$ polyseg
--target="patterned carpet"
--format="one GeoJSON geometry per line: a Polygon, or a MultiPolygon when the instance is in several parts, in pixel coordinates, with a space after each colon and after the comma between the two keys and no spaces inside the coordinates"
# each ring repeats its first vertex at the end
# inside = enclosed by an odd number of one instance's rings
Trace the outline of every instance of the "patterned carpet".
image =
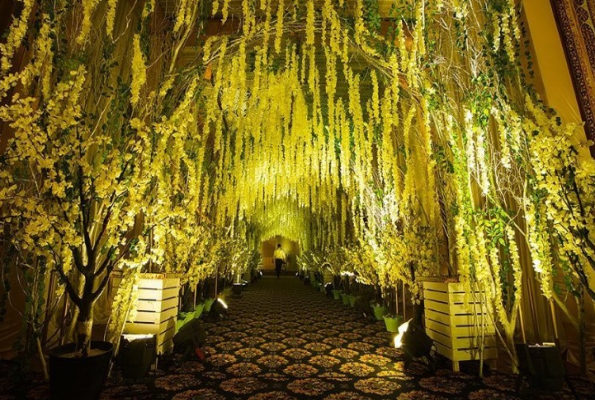
{"type": "MultiPolygon", "coordinates": [[[[301,399],[306,398],[336,400],[397,399],[401,400],[480,399],[498,400],[527,398],[517,396],[514,391],[515,377],[492,372],[482,379],[471,373],[453,373],[447,360],[440,362],[433,373],[422,362],[414,362],[405,369],[401,352],[390,346],[390,334],[386,332],[383,323],[365,319],[353,309],[325,296],[296,278],[287,276],[280,279],[265,277],[244,291],[242,298],[229,298],[229,313],[224,319],[204,323],[207,334],[207,342],[203,349],[206,356],[204,364],[197,360],[182,361],[180,354],[160,359],[158,371],[151,372],[149,377],[135,381],[122,379],[117,369],[106,385],[101,399],[193,399],[197,400],[232,399],[301,399]]],[[[0,392],[0,400],[27,399],[45,399],[49,397],[47,384],[38,384],[17,396],[9,391],[0,392]]],[[[593,398],[594,387],[583,381],[573,381],[580,399],[593,398]]],[[[563,392],[531,398],[564,400],[574,398],[566,388],[563,392]]],[[[0,387],[7,389],[7,378],[0,378],[0,387]]]]}

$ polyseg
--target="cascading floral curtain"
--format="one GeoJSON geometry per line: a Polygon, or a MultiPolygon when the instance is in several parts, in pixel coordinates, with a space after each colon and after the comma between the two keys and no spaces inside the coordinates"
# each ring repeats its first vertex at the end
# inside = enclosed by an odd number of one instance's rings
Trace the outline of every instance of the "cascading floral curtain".
{"type": "MultiPolygon", "coordinates": [[[[544,105],[529,84],[521,56],[527,50],[521,26],[521,4],[513,0],[400,0],[389,10],[374,12],[370,1],[217,1],[181,0],[165,11],[157,1],[138,2],[135,8],[118,1],[84,0],[71,3],[64,13],[56,13],[51,1],[24,0],[3,45],[0,63],[0,119],[11,128],[2,162],[0,205],[2,224],[15,233],[6,241],[32,259],[47,260],[76,304],[82,292],[68,280],[78,270],[88,281],[104,282],[115,267],[130,271],[153,267],[190,272],[189,282],[203,279],[213,269],[208,262],[188,262],[206,249],[226,255],[225,239],[207,241],[206,226],[240,237],[249,231],[263,241],[278,234],[294,239],[320,255],[332,248],[346,246],[366,256],[365,275],[374,267],[386,285],[407,281],[415,301],[421,297],[420,278],[448,273],[457,277],[469,294],[487,291],[504,344],[512,355],[523,307],[555,303],[561,312],[568,312],[562,298],[570,294],[579,306],[595,297],[588,277],[595,270],[594,162],[582,155],[586,145],[575,124],[567,124],[544,105]],[[236,17],[242,20],[238,30],[205,38],[200,33],[206,23],[227,24],[236,17]],[[14,69],[13,56],[27,43],[31,59],[14,69]],[[524,297],[528,280],[544,297],[524,297]],[[191,51],[195,55],[182,63],[180,56],[191,51]],[[198,240],[192,232],[204,232],[205,240],[198,240]]],[[[114,306],[118,309],[133,296],[123,292],[114,306]]],[[[90,284],[87,291],[92,301],[101,290],[90,284]]],[[[584,332],[581,307],[575,324],[584,332]]],[[[82,323],[89,321],[86,304],[82,323]]]]}

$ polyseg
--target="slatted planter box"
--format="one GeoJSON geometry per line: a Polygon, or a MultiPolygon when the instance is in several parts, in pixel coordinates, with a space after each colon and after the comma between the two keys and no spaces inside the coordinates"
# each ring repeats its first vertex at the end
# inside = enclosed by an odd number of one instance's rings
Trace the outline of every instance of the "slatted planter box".
{"type": "Polygon", "coordinates": [[[179,277],[172,277],[165,274],[142,274],[139,283],[139,287],[137,309],[138,312],[134,320],[128,321],[125,326],[125,333],[144,334],[152,334],[156,335],[156,340],[157,354],[162,354],[170,352],[173,348],[173,337],[176,332],[175,328],[177,319],[179,296],[180,281],[179,277]]]}
{"type": "Polygon", "coordinates": [[[464,302],[465,292],[462,285],[459,283],[423,282],[424,294],[425,324],[427,334],[433,340],[438,352],[453,361],[453,371],[459,371],[459,361],[479,360],[481,356],[481,345],[482,329],[484,334],[483,347],[483,360],[497,359],[497,345],[493,320],[490,315],[492,307],[486,303],[485,296],[478,293],[468,296],[468,304],[464,302]],[[480,295],[484,297],[482,303],[480,295]]]}

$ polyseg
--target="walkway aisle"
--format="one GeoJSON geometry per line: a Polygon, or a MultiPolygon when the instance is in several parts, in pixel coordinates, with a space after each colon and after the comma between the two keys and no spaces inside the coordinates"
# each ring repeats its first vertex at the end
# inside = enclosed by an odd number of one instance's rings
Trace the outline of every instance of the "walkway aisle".
{"type": "MultiPolygon", "coordinates": [[[[308,398],[333,400],[396,399],[422,399],[426,400],[457,399],[490,400],[519,399],[514,394],[514,377],[496,374],[481,380],[472,375],[451,373],[447,363],[433,375],[420,363],[414,363],[404,372],[400,351],[390,347],[390,336],[380,322],[366,321],[339,301],[329,299],[295,277],[264,277],[261,281],[249,287],[240,299],[229,299],[229,313],[226,319],[205,324],[208,336],[204,350],[207,356],[205,364],[195,361],[182,362],[178,357],[160,362],[160,369],[144,382],[130,383],[115,377],[109,381],[102,399],[194,399],[198,400],[253,399],[301,399],[308,398]]],[[[557,400],[572,399],[569,392],[550,397],[557,400]]]]}
{"type": "Polygon", "coordinates": [[[294,277],[266,277],[245,292],[243,299],[230,302],[230,319],[208,326],[208,361],[212,364],[214,373],[224,379],[219,388],[219,392],[245,397],[252,394],[254,399],[286,399],[308,397],[322,398],[328,395],[330,399],[358,399],[370,395],[392,396],[406,382],[398,382],[393,379],[401,375],[390,367],[399,356],[398,351],[387,346],[391,337],[380,324],[367,324],[350,308],[343,306],[341,302],[329,299],[294,277]]]}
{"type": "MultiPolygon", "coordinates": [[[[352,400],[378,399],[419,400],[469,399],[474,400],[520,400],[514,393],[514,377],[495,373],[481,380],[472,375],[451,372],[447,362],[432,375],[422,363],[414,363],[404,370],[400,352],[390,346],[390,335],[386,332],[382,323],[362,319],[352,308],[343,306],[340,301],[329,299],[294,277],[264,277],[259,283],[249,286],[241,299],[229,298],[229,314],[225,320],[205,323],[208,339],[204,349],[207,358],[204,364],[196,360],[183,362],[180,355],[165,357],[159,362],[159,370],[138,381],[124,380],[117,369],[106,384],[101,400],[224,400],[228,399],[279,400],[303,399],[352,400]]],[[[34,399],[45,400],[49,399],[49,386],[38,377],[30,381],[28,387],[15,392],[14,382],[5,370],[0,370],[0,400],[34,399]]],[[[581,381],[573,381],[581,399],[595,399],[593,386],[581,381]]],[[[541,399],[570,400],[572,395],[567,391],[541,397],[541,399]]]]}
{"type": "MultiPolygon", "coordinates": [[[[356,400],[374,399],[423,400],[465,399],[478,400],[520,400],[514,393],[514,376],[494,374],[481,380],[473,375],[451,372],[447,362],[432,375],[422,363],[414,363],[404,370],[400,352],[389,346],[390,338],[382,323],[364,320],[351,308],[343,306],[339,301],[329,299],[294,277],[266,277],[254,285],[250,285],[242,299],[229,299],[229,313],[226,319],[216,322],[205,323],[209,340],[204,349],[207,357],[204,364],[196,360],[183,362],[180,355],[165,357],[159,362],[159,370],[150,373],[148,377],[135,381],[122,379],[117,368],[106,384],[101,400],[224,400],[228,399],[279,400],[303,399],[356,400]]],[[[0,400],[49,400],[49,387],[39,376],[27,380],[26,388],[18,389],[5,364],[0,364],[0,400]]],[[[583,381],[575,379],[574,384],[581,400],[595,399],[594,386],[583,381]]],[[[563,392],[540,397],[538,399],[565,400],[574,399],[567,389],[563,392]]]]}

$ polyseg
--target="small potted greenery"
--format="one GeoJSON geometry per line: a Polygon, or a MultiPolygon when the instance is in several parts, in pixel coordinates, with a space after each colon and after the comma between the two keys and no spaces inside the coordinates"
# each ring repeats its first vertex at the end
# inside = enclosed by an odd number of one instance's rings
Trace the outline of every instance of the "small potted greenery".
{"type": "Polygon", "coordinates": [[[381,304],[376,303],[372,306],[374,317],[378,320],[383,320],[383,318],[388,312],[388,311],[387,307],[381,304]]]}
{"type": "Polygon", "coordinates": [[[353,275],[350,275],[349,278],[350,282],[349,283],[350,291],[348,299],[348,303],[350,307],[354,308],[356,303],[362,296],[362,291],[360,287],[360,283],[354,281],[355,279],[353,275]]]}
{"type": "Polygon", "coordinates": [[[385,300],[383,296],[379,285],[374,286],[375,296],[375,300],[371,301],[370,305],[373,311],[374,316],[376,320],[383,320],[384,315],[386,315],[389,311],[385,300]]]}
{"type": "Polygon", "coordinates": [[[373,302],[372,306],[374,317],[378,320],[383,320],[383,317],[388,313],[388,309],[385,305],[381,298],[380,301],[377,300],[373,302]]]}
{"type": "Polygon", "coordinates": [[[332,292],[334,300],[341,300],[341,295],[342,291],[340,289],[341,283],[341,279],[339,275],[334,275],[333,278],[333,288],[332,292]]]}
{"type": "Polygon", "coordinates": [[[350,307],[354,308],[359,296],[356,294],[353,293],[348,296],[348,302],[350,307]]]}
{"type": "Polygon", "coordinates": [[[347,306],[350,304],[349,301],[351,294],[351,287],[348,276],[347,277],[346,273],[342,273],[342,284],[343,290],[341,294],[342,303],[347,306]]]}
{"type": "Polygon", "coordinates": [[[350,292],[348,287],[346,287],[341,294],[341,297],[343,305],[349,305],[350,292]]]}
{"type": "Polygon", "coordinates": [[[390,332],[398,332],[398,327],[402,324],[403,320],[402,316],[393,314],[384,314],[383,317],[387,331],[390,332]]]}
{"type": "Polygon", "coordinates": [[[332,290],[333,298],[336,300],[341,300],[342,291],[339,289],[334,289],[332,290]]]}
{"type": "MultiPolygon", "coordinates": [[[[384,319],[385,325],[388,332],[398,332],[398,328],[403,322],[403,317],[397,314],[396,306],[397,308],[396,300],[392,301],[388,300],[388,307],[389,312],[385,313],[382,318],[384,319]],[[391,306],[394,302],[394,308],[391,306]]],[[[390,296],[391,299],[394,296],[390,296]]]]}

